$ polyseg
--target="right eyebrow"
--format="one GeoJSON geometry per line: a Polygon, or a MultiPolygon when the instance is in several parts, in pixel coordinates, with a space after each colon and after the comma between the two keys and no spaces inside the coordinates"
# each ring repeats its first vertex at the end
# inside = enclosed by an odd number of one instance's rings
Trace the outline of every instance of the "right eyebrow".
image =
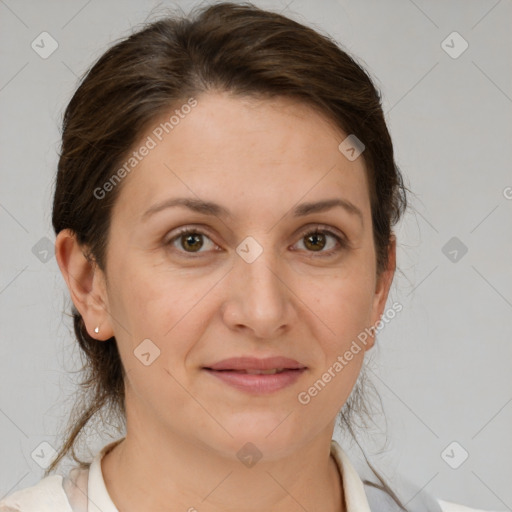
{"type": "Polygon", "coordinates": [[[224,217],[230,217],[233,215],[226,208],[216,203],[192,198],[173,198],[162,201],[151,207],[142,215],[141,219],[145,220],[152,215],[165,209],[178,206],[182,206],[202,214],[224,217]]]}

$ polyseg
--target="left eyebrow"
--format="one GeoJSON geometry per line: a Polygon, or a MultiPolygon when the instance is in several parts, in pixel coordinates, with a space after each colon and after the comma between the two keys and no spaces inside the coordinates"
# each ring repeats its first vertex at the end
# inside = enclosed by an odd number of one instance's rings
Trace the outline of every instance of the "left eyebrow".
{"type": "Polygon", "coordinates": [[[303,216],[315,213],[323,212],[331,209],[335,207],[341,207],[350,214],[358,216],[363,225],[363,215],[360,209],[351,202],[345,199],[339,198],[330,199],[317,202],[303,203],[295,207],[293,211],[295,217],[303,216]]]}
{"type": "MultiPolygon", "coordinates": [[[[231,212],[226,208],[214,202],[191,198],[173,198],[161,202],[151,207],[142,215],[141,219],[144,220],[150,216],[158,212],[171,207],[181,206],[202,214],[223,217],[232,217],[231,212]]],[[[348,200],[339,198],[335,198],[316,202],[303,203],[296,206],[293,210],[293,217],[300,217],[329,210],[336,207],[340,207],[349,213],[358,217],[363,225],[363,215],[360,209],[348,200]]]]}

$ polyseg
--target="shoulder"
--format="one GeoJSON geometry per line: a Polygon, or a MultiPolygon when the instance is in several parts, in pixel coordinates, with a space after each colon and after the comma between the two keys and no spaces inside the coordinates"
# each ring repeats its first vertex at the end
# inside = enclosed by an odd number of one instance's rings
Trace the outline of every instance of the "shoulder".
{"type": "Polygon", "coordinates": [[[87,512],[89,500],[89,474],[92,466],[96,466],[96,479],[102,479],[100,462],[103,455],[116,444],[120,442],[125,438],[121,438],[104,446],[101,450],[97,452],[92,463],[83,463],[65,471],[64,476],[59,474],[48,476],[42,479],[35,485],[16,491],[0,500],[0,512],[87,512]]]}
{"type": "Polygon", "coordinates": [[[451,502],[441,500],[437,500],[440,504],[442,512],[498,512],[494,511],[479,509],[471,508],[463,505],[451,502]]]}
{"type": "Polygon", "coordinates": [[[70,505],[62,485],[63,477],[60,475],[52,475],[44,478],[34,485],[14,492],[0,501],[0,512],[72,512],[70,505]]]}
{"type": "Polygon", "coordinates": [[[331,443],[331,451],[337,462],[343,476],[345,496],[349,505],[353,503],[358,505],[347,509],[368,512],[378,511],[383,512],[426,512],[497,512],[472,508],[459,504],[438,499],[402,476],[394,485],[387,485],[372,471],[368,461],[365,465],[361,460],[352,462],[337,441],[333,439],[331,443]],[[414,496],[406,503],[401,502],[400,496],[414,496]]]}
{"type": "MultiPolygon", "coordinates": [[[[401,489],[401,495],[405,494],[407,496],[413,495],[415,498],[413,503],[408,503],[405,507],[408,512],[499,512],[473,508],[460,504],[439,499],[413,486],[410,482],[401,489]],[[407,488],[407,492],[403,491],[407,488]]],[[[365,491],[371,511],[376,510],[383,512],[399,512],[403,510],[382,487],[364,480],[364,486],[365,491]]]]}

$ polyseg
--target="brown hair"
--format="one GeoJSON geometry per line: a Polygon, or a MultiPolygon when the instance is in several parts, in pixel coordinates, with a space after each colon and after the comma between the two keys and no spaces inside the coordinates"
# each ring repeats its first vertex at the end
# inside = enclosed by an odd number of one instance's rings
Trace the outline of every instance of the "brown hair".
{"type": "MultiPolygon", "coordinates": [[[[64,113],[62,143],[54,197],[52,222],[56,234],[67,228],[72,230],[91,261],[104,270],[111,211],[122,182],[99,201],[93,192],[103,186],[121,164],[150,124],[166,112],[193,97],[209,91],[224,91],[241,96],[293,98],[316,109],[347,134],[355,134],[365,145],[363,156],[367,169],[378,274],[386,267],[392,226],[400,219],[407,206],[405,187],[394,159],[392,142],[384,119],[380,95],[366,71],[331,38],[282,15],[260,9],[250,4],[219,3],[202,9],[187,17],[168,16],[149,24],[112,47],[95,63],[82,80],[64,113]]],[[[107,410],[122,420],[124,416],[124,399],[123,370],[115,339],[101,343],[89,336],[79,313],[73,306],[74,328],[78,342],[86,358],[81,398],[74,408],[64,443],[46,474],[51,472],[62,458],[71,451],[74,461],[84,464],[76,457],[74,449],[78,436],[96,413],[107,410]]],[[[348,420],[353,400],[343,410],[342,419],[348,420]]]]}

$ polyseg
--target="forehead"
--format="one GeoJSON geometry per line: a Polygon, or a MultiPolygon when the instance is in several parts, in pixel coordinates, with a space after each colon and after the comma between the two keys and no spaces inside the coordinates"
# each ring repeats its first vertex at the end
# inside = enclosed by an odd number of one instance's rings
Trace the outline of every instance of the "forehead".
{"type": "Polygon", "coordinates": [[[348,197],[364,211],[369,205],[366,171],[362,157],[350,162],[337,148],[346,135],[325,117],[307,105],[288,98],[262,99],[232,96],[226,93],[208,93],[197,97],[194,108],[175,108],[156,119],[144,133],[135,147],[135,152],[144,146],[151,147],[124,180],[122,190],[116,206],[122,213],[128,203],[132,215],[139,214],[156,203],[177,195],[210,200],[227,205],[234,214],[261,215],[269,209],[288,209],[300,201],[311,201],[336,196],[348,197]]]}

